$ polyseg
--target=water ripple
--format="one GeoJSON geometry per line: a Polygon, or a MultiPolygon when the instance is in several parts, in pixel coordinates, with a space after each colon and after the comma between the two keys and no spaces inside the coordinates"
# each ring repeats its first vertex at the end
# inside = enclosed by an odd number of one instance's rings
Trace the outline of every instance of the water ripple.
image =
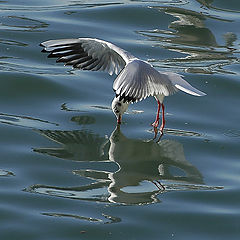
{"type": "Polygon", "coordinates": [[[42,213],[42,215],[54,217],[59,217],[70,218],[74,219],[87,221],[90,222],[102,222],[102,220],[100,219],[89,217],[82,216],[78,215],[71,214],[59,213],[42,213]]]}
{"type": "Polygon", "coordinates": [[[0,113],[0,123],[12,125],[24,127],[37,128],[45,128],[51,126],[58,126],[58,124],[43,120],[27,116],[22,116],[10,114],[0,113]]]}
{"type": "Polygon", "coordinates": [[[12,172],[6,170],[0,169],[0,176],[3,177],[15,176],[16,175],[12,172]]]}
{"type": "Polygon", "coordinates": [[[172,58],[168,59],[149,59],[149,61],[153,63],[155,67],[177,69],[177,71],[184,71],[194,73],[202,73],[206,74],[219,73],[238,74],[235,72],[223,69],[226,65],[238,64],[240,59],[238,41],[236,33],[232,32],[226,32],[223,36],[225,43],[224,45],[218,45],[214,32],[205,25],[206,19],[215,19],[216,21],[231,22],[233,20],[197,12],[193,10],[184,9],[176,7],[164,7],[151,7],[153,8],[177,18],[177,20],[172,21],[169,26],[169,30],[160,29],[142,30],[136,32],[148,38],[148,40],[153,42],[155,47],[160,47],[165,49],[183,54],[183,57],[172,58]]]}
{"type": "Polygon", "coordinates": [[[2,30],[14,31],[33,32],[42,32],[43,30],[43,28],[47,28],[48,26],[48,24],[43,21],[38,20],[26,17],[14,16],[8,16],[2,18],[0,28],[2,30]]]}
{"type": "Polygon", "coordinates": [[[213,9],[213,10],[225,12],[230,13],[240,13],[240,11],[235,9],[226,8],[218,7],[214,6],[215,2],[214,4],[213,1],[201,0],[197,0],[201,5],[202,3],[201,8],[205,8],[206,10],[213,9]]]}
{"type": "MultiPolygon", "coordinates": [[[[177,136],[190,137],[203,137],[203,135],[199,133],[191,131],[182,130],[178,129],[173,129],[165,128],[164,130],[164,134],[177,136]]],[[[153,134],[154,130],[151,128],[152,129],[148,130],[148,132],[152,132],[153,134]]]]}
{"type": "Polygon", "coordinates": [[[42,5],[33,1],[31,5],[30,1],[28,6],[24,5],[26,4],[20,5],[22,4],[16,5],[12,5],[7,3],[9,2],[3,2],[7,4],[3,4],[0,6],[0,10],[5,11],[24,11],[29,12],[33,11],[42,12],[50,11],[55,10],[53,11],[60,10],[70,9],[89,8],[100,7],[105,6],[109,6],[123,4],[120,2],[111,2],[111,1],[108,3],[96,3],[96,1],[88,1],[88,3],[79,3],[79,1],[64,1],[67,3],[63,4],[62,3],[58,4],[52,4],[52,1],[49,1],[49,4],[46,4],[42,5]]]}
{"type": "Polygon", "coordinates": [[[70,218],[78,220],[85,221],[93,223],[99,223],[108,224],[117,223],[121,222],[121,218],[117,217],[116,217],[102,213],[102,215],[104,218],[104,219],[89,217],[82,216],[74,214],[58,213],[42,213],[42,215],[53,217],[59,217],[70,218]],[[109,221],[106,221],[107,220],[109,221]]]}
{"type": "Polygon", "coordinates": [[[164,185],[166,189],[166,191],[185,191],[196,190],[194,191],[199,190],[211,190],[209,191],[221,190],[225,188],[221,186],[212,186],[202,185],[186,184],[164,184],[164,185]]]}
{"type": "Polygon", "coordinates": [[[233,138],[237,138],[240,137],[240,130],[238,129],[234,129],[236,130],[232,129],[230,130],[229,130],[225,132],[224,133],[225,136],[233,138]]]}

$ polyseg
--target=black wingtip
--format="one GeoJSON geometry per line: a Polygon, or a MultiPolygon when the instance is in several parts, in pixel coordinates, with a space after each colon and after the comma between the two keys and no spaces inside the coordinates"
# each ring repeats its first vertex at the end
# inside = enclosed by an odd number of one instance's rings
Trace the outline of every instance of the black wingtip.
{"type": "MultiPolygon", "coordinates": [[[[51,58],[56,58],[57,56],[52,53],[52,52],[46,57],[51,58]]],[[[46,49],[45,52],[47,52],[46,49]]]]}
{"type": "MultiPolygon", "coordinates": [[[[125,96],[124,92],[123,94],[121,94],[119,98],[120,101],[123,100],[123,102],[133,103],[139,100],[140,99],[135,98],[131,96],[125,96]]],[[[116,97],[118,97],[119,95],[120,94],[116,94],[116,97]]]]}

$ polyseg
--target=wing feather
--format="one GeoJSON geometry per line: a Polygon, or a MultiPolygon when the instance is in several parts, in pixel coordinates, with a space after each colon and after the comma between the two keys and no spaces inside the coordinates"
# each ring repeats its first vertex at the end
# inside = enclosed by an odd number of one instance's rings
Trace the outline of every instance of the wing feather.
{"type": "Polygon", "coordinates": [[[66,65],[71,65],[75,68],[86,70],[99,71],[106,71],[112,75],[113,73],[118,74],[125,66],[129,61],[135,57],[126,51],[116,46],[111,43],[101,40],[97,39],[85,38],[79,38],[77,39],[68,39],[52,40],[46,41],[40,44],[40,45],[45,48],[41,51],[51,53],[47,56],[50,58],[57,58],[56,62],[62,62],[66,65]]]}
{"type": "Polygon", "coordinates": [[[119,94],[121,99],[130,100],[131,102],[140,101],[150,96],[154,96],[161,95],[167,96],[177,92],[178,89],[176,88],[165,74],[162,74],[156,70],[149,64],[145,62],[138,59],[135,59],[128,63],[118,76],[114,82],[113,86],[114,92],[115,90],[117,97],[119,94]]]}

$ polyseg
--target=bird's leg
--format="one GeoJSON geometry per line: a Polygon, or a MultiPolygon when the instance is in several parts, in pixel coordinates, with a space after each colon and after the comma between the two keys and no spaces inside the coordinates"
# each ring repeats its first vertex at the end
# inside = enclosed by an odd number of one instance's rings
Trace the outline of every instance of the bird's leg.
{"type": "Polygon", "coordinates": [[[161,105],[162,105],[159,100],[157,100],[158,106],[158,108],[155,122],[152,123],[152,126],[155,128],[157,128],[159,124],[159,117],[161,105]]]}
{"type": "Polygon", "coordinates": [[[165,110],[164,112],[165,108],[163,103],[162,106],[162,123],[160,128],[160,132],[164,132],[163,131],[165,124],[165,110]]]}
{"type": "Polygon", "coordinates": [[[163,131],[165,124],[165,107],[163,103],[160,103],[159,99],[158,101],[157,99],[158,107],[158,108],[155,122],[151,125],[154,127],[154,132],[155,134],[153,140],[157,137],[158,130],[157,129],[157,128],[159,124],[159,120],[160,110],[162,106],[162,121],[161,126],[159,130],[160,132],[160,136],[157,142],[159,142],[161,138],[163,135],[163,131]]]}
{"type": "MultiPolygon", "coordinates": [[[[164,113],[165,108],[163,104],[162,105],[162,122],[161,126],[159,130],[160,131],[160,135],[157,141],[158,143],[160,141],[163,135],[163,131],[165,124],[165,115],[164,117],[165,111],[164,113]]],[[[154,140],[156,137],[156,132],[154,128],[155,135],[154,140]]]]}

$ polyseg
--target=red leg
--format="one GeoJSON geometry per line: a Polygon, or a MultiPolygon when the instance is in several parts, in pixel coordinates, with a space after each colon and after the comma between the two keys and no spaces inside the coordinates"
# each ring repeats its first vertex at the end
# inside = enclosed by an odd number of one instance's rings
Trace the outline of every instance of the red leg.
{"type": "Polygon", "coordinates": [[[155,122],[153,123],[152,124],[153,127],[157,128],[159,124],[159,117],[161,105],[162,105],[159,100],[157,100],[158,106],[158,108],[155,122]]]}
{"type": "Polygon", "coordinates": [[[162,106],[162,123],[160,129],[160,130],[162,133],[165,125],[165,110],[164,112],[165,108],[163,103],[162,106]]]}
{"type": "MultiPolygon", "coordinates": [[[[163,104],[162,105],[162,123],[160,129],[159,128],[160,134],[159,139],[156,141],[159,142],[160,141],[163,135],[163,131],[165,124],[165,114],[164,116],[165,112],[164,113],[165,108],[163,104]]],[[[154,140],[156,137],[156,132],[155,135],[154,140]]]]}

